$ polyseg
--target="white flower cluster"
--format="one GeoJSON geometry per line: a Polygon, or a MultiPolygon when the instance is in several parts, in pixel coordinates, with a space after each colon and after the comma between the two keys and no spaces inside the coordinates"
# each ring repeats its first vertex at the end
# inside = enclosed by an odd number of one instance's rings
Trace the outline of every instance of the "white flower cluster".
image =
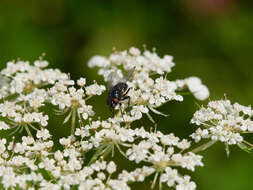
{"type": "Polygon", "coordinates": [[[87,96],[88,95],[101,95],[105,90],[105,86],[101,85],[99,85],[95,83],[96,84],[90,85],[85,88],[87,96]]]}
{"type": "Polygon", "coordinates": [[[172,67],[175,65],[172,56],[166,55],[161,59],[157,54],[157,53],[146,50],[142,54],[140,50],[132,46],[128,51],[116,52],[112,54],[108,58],[101,56],[95,56],[91,58],[88,64],[91,67],[99,67],[98,74],[103,76],[105,80],[110,82],[110,74],[113,72],[118,75],[115,75],[114,80],[123,80],[122,70],[118,69],[122,66],[125,71],[128,71],[135,67],[135,70],[131,81],[127,82],[129,87],[131,87],[135,90],[130,90],[128,94],[131,98],[131,103],[136,106],[141,105],[146,107],[143,109],[138,107],[138,110],[143,110],[136,112],[132,111],[129,121],[131,121],[139,118],[141,113],[148,113],[148,108],[155,113],[159,113],[154,108],[158,107],[168,101],[174,100],[178,101],[182,101],[183,97],[175,91],[183,90],[182,89],[185,85],[189,87],[190,91],[194,94],[195,97],[201,100],[205,99],[209,96],[209,92],[206,86],[202,85],[200,80],[196,77],[189,78],[184,80],[171,81],[166,78],[167,73],[171,72],[172,67]],[[195,79],[198,79],[197,83],[195,79]]]}
{"type": "MultiPolygon", "coordinates": [[[[34,123],[38,123],[42,126],[47,126],[48,122],[47,123],[48,117],[47,115],[43,115],[43,113],[35,112],[28,112],[22,105],[18,105],[18,103],[14,101],[14,102],[5,101],[5,102],[0,104],[0,115],[3,117],[7,118],[11,121],[12,121],[16,123],[15,125],[22,125],[22,123],[26,123],[29,124],[34,123]]],[[[10,129],[6,127],[8,125],[1,122],[3,127],[0,128],[5,129],[10,129]]]]}
{"type": "Polygon", "coordinates": [[[247,133],[253,133],[253,122],[251,118],[253,114],[253,111],[250,106],[246,107],[241,105],[237,103],[231,104],[230,100],[220,100],[218,101],[210,101],[207,106],[207,108],[203,107],[195,113],[191,121],[191,123],[202,126],[202,128],[198,128],[191,136],[196,142],[200,141],[203,138],[208,138],[214,141],[219,141],[229,144],[227,145],[239,144],[244,141],[242,134],[247,133]]]}
{"type": "Polygon", "coordinates": [[[4,121],[1,121],[1,129],[10,129],[17,128],[13,131],[15,132],[24,128],[31,135],[29,128],[34,128],[35,123],[41,127],[44,127],[48,125],[48,115],[43,113],[38,110],[43,107],[48,100],[48,94],[46,89],[43,89],[49,85],[53,85],[56,81],[60,80],[64,80],[68,78],[68,74],[62,73],[56,69],[43,69],[48,65],[48,61],[39,60],[34,62],[34,65],[30,65],[29,62],[20,61],[14,62],[8,62],[6,68],[1,71],[1,77],[5,81],[1,84],[0,91],[0,97],[5,100],[0,104],[0,115],[4,118],[4,121]]]}
{"type": "MultiPolygon", "coordinates": [[[[129,158],[130,161],[134,160],[136,163],[143,162],[151,164],[151,166],[146,166],[145,170],[143,169],[142,173],[149,173],[144,170],[151,171],[153,169],[153,173],[155,173],[155,177],[153,182],[154,186],[156,182],[157,175],[160,175],[159,185],[162,186],[162,183],[166,183],[170,187],[175,187],[176,189],[180,189],[179,187],[185,185],[185,189],[195,189],[196,186],[194,182],[190,182],[188,178],[189,184],[186,184],[184,178],[187,178],[187,176],[183,176],[178,173],[177,169],[171,169],[173,168],[182,167],[194,171],[196,166],[203,166],[203,163],[201,162],[202,156],[189,152],[184,154],[180,153],[184,150],[190,147],[190,142],[184,139],[185,140],[180,141],[178,137],[176,137],[172,134],[164,135],[160,132],[156,133],[150,133],[142,131],[140,134],[139,131],[136,133],[142,136],[138,137],[143,139],[137,144],[132,145],[132,147],[127,150],[126,154],[129,158]],[[179,152],[176,152],[178,148],[179,152]]],[[[132,175],[135,176],[133,171],[132,175]]],[[[145,178],[146,176],[141,177],[145,178]]]]}
{"type": "MultiPolygon", "coordinates": [[[[49,90],[49,94],[51,102],[54,105],[58,105],[60,110],[63,110],[63,113],[67,112],[69,109],[73,108],[71,111],[69,117],[74,112],[72,111],[78,109],[78,114],[79,118],[87,119],[89,115],[92,116],[94,115],[94,111],[92,110],[92,106],[86,104],[86,100],[85,99],[87,96],[82,88],[81,89],[77,89],[73,86],[67,87],[66,80],[65,82],[61,81],[59,82],[58,82],[49,90]]],[[[74,83],[73,81],[72,86],[74,83]]]]}
{"type": "MultiPolygon", "coordinates": [[[[101,85],[98,85],[94,80],[94,84],[86,86],[86,79],[84,78],[80,78],[77,82],[77,84],[81,87],[78,89],[73,86],[75,83],[74,81],[69,79],[65,80],[61,80],[55,83],[55,85],[51,88],[50,88],[48,92],[49,96],[49,101],[54,105],[60,106],[59,107],[60,111],[58,112],[65,114],[66,112],[70,112],[64,121],[65,124],[71,117],[75,119],[77,113],[78,118],[80,121],[88,119],[89,116],[93,116],[95,114],[93,110],[91,105],[87,105],[86,102],[89,98],[95,95],[101,95],[105,90],[105,86],[101,85]]],[[[72,134],[74,131],[74,122],[72,125],[72,134]]]]}
{"type": "MultiPolygon", "coordinates": [[[[57,112],[64,114],[69,111],[69,113],[64,122],[67,122],[72,115],[74,120],[77,114],[79,120],[86,120],[89,116],[93,116],[94,112],[91,105],[86,105],[86,100],[94,95],[101,95],[105,88],[103,85],[98,85],[95,81],[93,85],[86,86],[86,78],[80,78],[77,83],[81,87],[78,89],[74,87],[75,82],[69,78],[68,74],[60,72],[58,69],[45,69],[49,62],[42,60],[36,60],[32,66],[29,62],[20,61],[7,63],[7,67],[1,71],[1,75],[0,98],[5,100],[0,105],[0,116],[4,117],[5,121],[0,121],[0,129],[5,130],[15,128],[14,132],[24,129],[31,135],[30,128],[36,128],[38,125],[44,127],[48,125],[48,116],[39,110],[44,107],[47,102],[59,107],[60,111],[57,112]]],[[[74,131],[74,122],[72,131],[74,131]]]]}
{"type": "Polygon", "coordinates": [[[40,61],[40,60],[34,62],[34,66],[29,64],[29,62],[20,61],[14,62],[9,62],[7,63],[7,67],[1,71],[1,75],[7,78],[11,78],[11,80],[9,84],[8,93],[12,94],[19,93],[26,93],[33,90],[34,87],[38,87],[43,86],[49,84],[53,84],[57,81],[59,80],[63,80],[68,78],[68,74],[62,73],[57,69],[43,69],[42,65],[46,67],[48,63],[45,61],[40,61]],[[42,62],[44,64],[38,64],[42,62]]]}
{"type": "Polygon", "coordinates": [[[30,137],[22,137],[22,143],[18,143],[10,142],[8,145],[5,138],[0,141],[0,175],[2,187],[6,189],[12,188],[27,189],[38,189],[43,190],[50,189],[61,190],[62,188],[69,189],[75,186],[80,190],[87,189],[111,189],[118,190],[116,189],[126,190],[130,189],[125,180],[117,179],[111,179],[110,176],[116,172],[116,164],[112,161],[107,163],[104,161],[97,161],[89,166],[82,167],[83,160],[78,149],[74,149],[74,146],[61,152],[60,150],[56,151],[53,155],[48,153],[53,146],[53,141],[46,139],[48,132],[43,132],[39,132],[40,136],[43,133],[42,137],[44,141],[36,141],[30,137]],[[50,177],[50,181],[46,179],[50,177]]]}
{"type": "MultiPolygon", "coordinates": [[[[116,120],[109,119],[108,121],[96,121],[77,130],[75,134],[82,137],[81,144],[83,152],[96,147],[99,150],[94,159],[96,159],[108,151],[112,151],[112,155],[115,148],[126,158],[130,161],[135,161],[138,165],[140,162],[148,164],[141,169],[138,169],[132,172],[123,171],[120,175],[121,180],[135,182],[142,181],[147,177],[153,174],[160,176],[159,184],[167,183],[168,187],[174,187],[179,190],[184,184],[186,189],[195,189],[196,186],[194,182],[189,181],[189,177],[180,175],[176,168],[179,167],[194,171],[196,166],[203,166],[202,157],[191,152],[183,153],[182,152],[190,147],[190,142],[185,139],[181,140],[173,134],[164,135],[160,132],[151,132],[145,131],[143,127],[134,129],[126,128],[122,128],[116,120]],[[173,171],[173,180],[171,177],[169,171],[173,171]],[[93,130],[97,131],[93,136],[92,133],[93,130]]],[[[155,185],[157,180],[155,176],[153,184],[155,185]]]]}
{"type": "MultiPolygon", "coordinates": [[[[161,189],[162,183],[167,183],[168,188],[169,187],[171,187],[175,186],[175,189],[178,190],[192,190],[196,189],[196,185],[194,182],[190,181],[190,176],[184,175],[186,176],[181,176],[176,169],[172,169],[171,167],[166,167],[164,171],[165,172],[161,174],[159,182],[160,187],[161,189]]],[[[133,182],[137,181],[139,182],[143,182],[147,176],[148,176],[155,172],[155,170],[153,167],[149,167],[145,166],[144,167],[135,169],[134,171],[130,172],[125,171],[125,170],[119,175],[119,179],[121,179],[124,181],[128,181],[133,182]]]]}

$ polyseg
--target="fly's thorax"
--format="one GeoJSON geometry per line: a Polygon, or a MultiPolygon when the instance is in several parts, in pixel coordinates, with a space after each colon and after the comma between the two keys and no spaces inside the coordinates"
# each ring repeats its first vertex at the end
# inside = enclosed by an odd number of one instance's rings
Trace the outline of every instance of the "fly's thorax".
{"type": "Polygon", "coordinates": [[[115,89],[113,93],[113,98],[120,98],[121,94],[120,96],[120,91],[117,89],[115,89]]]}
{"type": "Polygon", "coordinates": [[[126,83],[120,82],[122,83],[119,83],[116,85],[118,90],[119,90],[120,94],[123,94],[126,90],[127,92],[128,85],[126,83]]]}

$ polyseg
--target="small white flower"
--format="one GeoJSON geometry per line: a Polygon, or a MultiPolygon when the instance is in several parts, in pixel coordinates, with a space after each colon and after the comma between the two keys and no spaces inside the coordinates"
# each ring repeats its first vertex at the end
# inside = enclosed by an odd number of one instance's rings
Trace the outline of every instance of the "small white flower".
{"type": "Polygon", "coordinates": [[[179,178],[178,181],[178,185],[176,186],[176,190],[187,190],[185,189],[190,190],[195,190],[196,188],[196,184],[194,182],[190,181],[190,177],[188,176],[184,176],[183,178],[179,178]]]}
{"type": "Polygon", "coordinates": [[[27,136],[28,137],[24,136],[22,138],[22,144],[27,145],[32,145],[35,141],[33,137],[27,136]]]}
{"type": "Polygon", "coordinates": [[[89,95],[101,95],[103,91],[104,93],[105,89],[105,86],[101,85],[99,85],[95,83],[95,84],[87,86],[86,88],[85,86],[86,94],[89,95]]]}
{"type": "Polygon", "coordinates": [[[104,173],[103,172],[99,172],[97,175],[99,179],[104,180],[106,179],[106,177],[104,173]]]}
{"type": "Polygon", "coordinates": [[[190,147],[191,143],[185,139],[184,139],[178,143],[177,146],[178,148],[183,149],[181,150],[188,149],[190,147]]]}
{"type": "Polygon", "coordinates": [[[140,119],[142,117],[142,113],[148,113],[148,111],[149,111],[147,107],[142,105],[138,105],[140,106],[133,106],[133,107],[130,113],[131,113],[132,117],[133,115],[135,119],[140,119]]]}
{"type": "Polygon", "coordinates": [[[166,172],[162,174],[160,179],[162,183],[163,182],[166,182],[168,186],[169,187],[170,187],[174,186],[179,177],[178,174],[177,170],[175,169],[171,169],[170,167],[166,167],[165,171],[166,172]]]}
{"type": "Polygon", "coordinates": [[[163,135],[159,138],[161,138],[161,143],[165,145],[177,145],[179,140],[179,138],[174,136],[174,134],[170,134],[168,135],[163,135]]]}
{"type": "Polygon", "coordinates": [[[82,87],[85,86],[86,82],[86,79],[84,78],[80,78],[77,82],[78,85],[82,87]]]}
{"type": "Polygon", "coordinates": [[[63,155],[59,150],[55,152],[54,155],[55,159],[58,161],[62,161],[63,159],[63,155]]]}
{"type": "Polygon", "coordinates": [[[124,182],[119,180],[111,180],[108,182],[108,186],[109,184],[113,190],[130,190],[130,188],[127,184],[127,183],[124,182]]]}
{"type": "Polygon", "coordinates": [[[89,61],[88,64],[89,67],[99,66],[97,67],[105,67],[109,65],[109,63],[107,59],[105,57],[101,56],[96,56],[92,57],[89,61]]]}
{"type": "Polygon", "coordinates": [[[5,152],[6,148],[5,143],[6,145],[6,140],[4,137],[2,140],[1,138],[0,145],[0,154],[3,154],[5,152]]]}
{"type": "Polygon", "coordinates": [[[48,66],[49,62],[48,64],[48,61],[42,60],[36,60],[34,63],[35,66],[40,68],[44,68],[48,66]]]}
{"type": "Polygon", "coordinates": [[[50,134],[48,130],[46,129],[42,129],[38,131],[36,135],[37,138],[42,138],[44,140],[48,139],[48,137],[49,139],[51,135],[50,134]]]}
{"type": "Polygon", "coordinates": [[[62,138],[59,140],[60,144],[62,144],[64,146],[69,146],[71,142],[71,138],[62,138]]]}
{"type": "Polygon", "coordinates": [[[111,160],[107,166],[107,170],[109,174],[111,174],[115,172],[116,170],[116,166],[114,162],[112,161],[111,160]]]}
{"type": "Polygon", "coordinates": [[[135,56],[140,56],[141,53],[140,50],[134,47],[132,47],[129,49],[129,53],[135,56]]]}
{"type": "Polygon", "coordinates": [[[0,130],[6,130],[11,128],[5,123],[6,122],[1,121],[0,122],[0,130]]]}

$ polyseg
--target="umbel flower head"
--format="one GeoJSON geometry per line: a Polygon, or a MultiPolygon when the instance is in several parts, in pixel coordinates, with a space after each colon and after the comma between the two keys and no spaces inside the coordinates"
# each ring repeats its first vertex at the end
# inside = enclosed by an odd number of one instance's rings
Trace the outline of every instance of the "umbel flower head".
{"type": "Polygon", "coordinates": [[[110,73],[115,72],[118,80],[122,79],[123,75],[121,68],[128,71],[135,67],[135,71],[132,77],[132,80],[128,81],[128,86],[132,88],[128,94],[131,98],[131,104],[134,105],[132,110],[126,119],[128,121],[132,121],[140,118],[143,113],[148,115],[148,116],[152,121],[149,110],[157,114],[165,115],[155,109],[169,101],[183,101],[183,96],[179,93],[187,87],[198,100],[203,100],[209,97],[209,91],[207,87],[203,85],[200,79],[196,77],[191,77],[181,80],[172,81],[166,78],[174,66],[173,57],[169,55],[166,55],[162,58],[159,57],[156,52],[151,52],[145,49],[143,53],[138,49],[133,47],[128,50],[118,52],[116,51],[107,58],[102,56],[95,56],[87,63],[91,67],[99,67],[98,74],[103,76],[105,81],[109,81],[110,73]]]}
{"type": "Polygon", "coordinates": [[[237,145],[242,148],[248,150],[252,149],[252,145],[243,139],[243,134],[249,133],[253,133],[253,122],[252,120],[253,112],[250,106],[246,107],[241,105],[237,103],[231,104],[230,100],[221,100],[217,101],[210,101],[207,106],[207,108],[203,107],[195,113],[190,123],[192,123],[202,127],[198,129],[190,136],[197,142],[203,139],[209,139],[213,141],[220,141],[224,143],[227,147],[227,154],[228,152],[228,145],[237,145]]]}
{"type": "Polygon", "coordinates": [[[86,85],[86,81],[83,77],[77,81],[79,88],[74,87],[75,82],[69,78],[69,74],[63,73],[57,69],[46,69],[48,62],[41,59],[36,61],[32,66],[29,62],[19,61],[15,62],[13,61],[7,63],[7,67],[1,71],[1,77],[0,98],[4,100],[0,105],[0,116],[4,117],[4,121],[0,121],[0,129],[15,129],[14,132],[21,131],[24,129],[31,135],[30,128],[36,129],[37,126],[44,127],[48,125],[48,116],[39,110],[48,103],[58,107],[59,110],[55,110],[59,114],[64,114],[68,113],[63,123],[66,123],[72,116],[72,135],[74,132],[76,115],[80,122],[87,120],[89,116],[93,116],[94,112],[91,105],[87,105],[86,101],[94,95],[101,95],[104,90],[105,92],[105,86],[96,84],[86,85]]]}

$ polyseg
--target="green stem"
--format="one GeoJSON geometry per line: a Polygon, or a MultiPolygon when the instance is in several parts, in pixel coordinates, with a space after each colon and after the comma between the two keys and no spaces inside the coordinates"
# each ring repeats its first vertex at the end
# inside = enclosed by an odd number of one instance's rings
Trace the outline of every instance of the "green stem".
{"type": "Polygon", "coordinates": [[[210,141],[190,151],[191,152],[195,153],[205,150],[211,146],[218,141],[215,140],[216,141],[211,140],[213,141],[210,141]]]}
{"type": "Polygon", "coordinates": [[[75,131],[75,126],[76,114],[76,110],[74,107],[72,113],[72,118],[71,131],[71,135],[75,136],[74,135],[75,131]]]}
{"type": "Polygon", "coordinates": [[[151,188],[152,190],[154,188],[157,180],[157,178],[159,174],[158,170],[155,175],[152,183],[151,188]]]}
{"type": "Polygon", "coordinates": [[[89,95],[89,96],[85,98],[85,101],[89,100],[92,96],[93,95],[89,95]]]}
{"type": "Polygon", "coordinates": [[[105,153],[103,152],[106,152],[110,147],[110,145],[101,145],[101,146],[97,148],[97,149],[90,160],[88,164],[89,167],[92,163],[93,163],[101,156],[103,156],[101,155],[105,153]]]}
{"type": "Polygon", "coordinates": [[[128,158],[124,152],[122,150],[118,144],[116,144],[116,146],[121,154],[127,159],[128,159],[128,158]]]}
{"type": "Polygon", "coordinates": [[[29,136],[33,138],[33,136],[29,129],[27,125],[24,125],[24,127],[29,136]]]}
{"type": "Polygon", "coordinates": [[[111,174],[110,174],[107,179],[106,182],[107,185],[108,183],[109,182],[111,178],[111,174]]]}
{"type": "Polygon", "coordinates": [[[243,140],[243,143],[247,144],[248,146],[253,147],[253,144],[252,144],[247,141],[243,140]]]}
{"type": "Polygon", "coordinates": [[[103,153],[103,158],[107,157],[107,155],[109,155],[114,148],[114,145],[113,144],[108,146],[110,147],[104,152],[103,153]]]}

